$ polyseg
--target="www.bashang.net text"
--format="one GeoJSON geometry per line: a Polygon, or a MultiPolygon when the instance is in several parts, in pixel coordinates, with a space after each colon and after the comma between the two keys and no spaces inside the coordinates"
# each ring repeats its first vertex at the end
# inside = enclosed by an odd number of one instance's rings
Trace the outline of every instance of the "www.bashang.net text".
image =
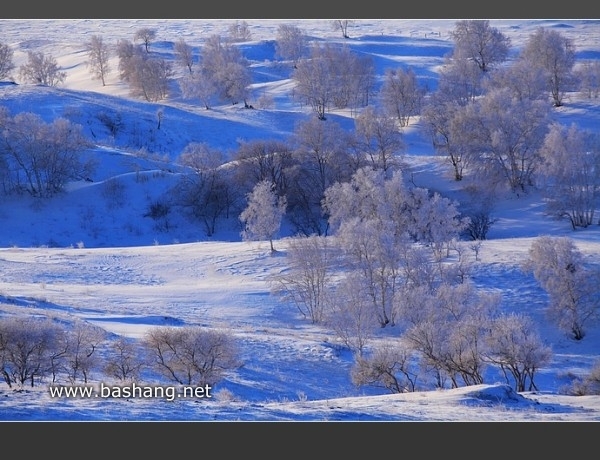
{"type": "Polygon", "coordinates": [[[132,398],[140,398],[144,399],[159,398],[171,401],[181,398],[198,398],[203,399],[212,398],[212,387],[207,384],[199,386],[169,386],[139,385],[134,383],[127,385],[107,385],[103,383],[99,385],[76,385],[72,386],[52,385],[48,387],[51,398],[123,398],[127,399],[132,398]]]}

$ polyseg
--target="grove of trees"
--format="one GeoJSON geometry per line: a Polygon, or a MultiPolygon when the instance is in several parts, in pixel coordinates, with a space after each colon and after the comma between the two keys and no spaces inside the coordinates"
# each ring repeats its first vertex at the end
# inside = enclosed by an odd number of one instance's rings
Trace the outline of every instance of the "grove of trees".
{"type": "Polygon", "coordinates": [[[62,191],[67,182],[88,177],[94,168],[94,163],[83,158],[82,153],[93,145],[83,134],[82,127],[64,118],[58,118],[47,124],[38,114],[31,112],[21,112],[11,117],[6,109],[0,107],[0,125],[3,129],[0,133],[0,163],[3,167],[1,179],[5,193],[26,191],[33,197],[49,197],[62,191]]]}
{"type": "Polygon", "coordinates": [[[47,381],[54,385],[83,383],[87,384],[101,377],[108,377],[117,382],[140,382],[143,374],[147,378],[164,379],[177,384],[202,386],[207,384],[213,386],[242,364],[239,347],[233,335],[226,331],[195,326],[153,328],[140,340],[133,340],[120,337],[112,340],[103,329],[80,320],[75,321],[66,328],[60,321],[46,317],[20,316],[0,317],[0,374],[5,383],[11,388],[33,387],[47,381]]]}

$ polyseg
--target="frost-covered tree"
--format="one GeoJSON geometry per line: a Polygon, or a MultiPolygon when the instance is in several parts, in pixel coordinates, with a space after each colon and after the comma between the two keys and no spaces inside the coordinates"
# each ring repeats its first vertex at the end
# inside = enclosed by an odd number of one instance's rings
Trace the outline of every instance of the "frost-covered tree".
{"type": "Polygon", "coordinates": [[[508,89],[511,96],[520,101],[525,100],[546,100],[548,92],[544,71],[540,66],[533,66],[527,61],[523,59],[518,59],[509,65],[495,69],[483,83],[484,93],[490,92],[496,89],[508,89]]]}
{"type": "Polygon", "coordinates": [[[489,20],[462,20],[456,22],[454,28],[451,32],[451,36],[454,42],[453,58],[458,59],[467,59],[477,64],[477,65],[482,72],[486,72],[496,64],[502,64],[507,58],[510,50],[511,42],[510,38],[502,33],[496,28],[491,26],[489,20]]]}
{"type": "Polygon", "coordinates": [[[600,61],[596,60],[584,62],[575,68],[574,73],[578,84],[579,90],[589,98],[598,98],[600,94],[600,61]]]}
{"type": "Polygon", "coordinates": [[[275,44],[275,49],[276,57],[291,62],[294,68],[296,68],[297,62],[303,57],[304,57],[308,49],[308,41],[304,31],[297,26],[286,24],[281,24],[278,26],[275,44]]]}
{"type": "Polygon", "coordinates": [[[480,292],[469,282],[454,285],[444,284],[429,292],[422,289],[418,291],[423,295],[420,299],[413,297],[419,303],[403,305],[402,319],[410,318],[411,322],[402,337],[419,356],[423,366],[432,372],[437,386],[443,387],[447,378],[454,389],[462,383],[466,385],[483,384],[487,364],[485,360],[488,350],[484,338],[490,326],[490,322],[497,312],[500,301],[499,295],[480,292]],[[422,311],[412,312],[412,308],[418,308],[422,311]]]}
{"type": "Polygon", "coordinates": [[[314,47],[311,52],[313,57],[300,60],[296,65],[293,74],[293,78],[296,82],[296,97],[309,104],[319,120],[325,120],[334,95],[335,88],[333,83],[328,61],[316,55],[314,47]]]}
{"type": "Polygon", "coordinates": [[[92,35],[89,41],[85,45],[87,50],[88,56],[87,66],[92,74],[92,78],[101,80],[103,86],[106,86],[106,76],[111,72],[110,59],[110,48],[105,43],[101,35],[92,35]]]}
{"type": "Polygon", "coordinates": [[[583,255],[571,238],[565,237],[539,236],[534,240],[529,250],[528,258],[523,267],[526,272],[532,273],[541,286],[547,293],[549,297],[548,313],[558,326],[562,330],[569,334],[574,340],[582,340],[586,334],[586,328],[588,324],[598,319],[600,304],[599,288],[600,284],[600,270],[595,266],[586,265],[583,255]]]}
{"type": "Polygon", "coordinates": [[[420,115],[423,102],[426,91],[424,87],[420,86],[417,79],[416,74],[410,66],[408,69],[399,68],[397,69],[386,69],[382,86],[380,92],[380,97],[386,114],[397,119],[401,127],[407,127],[412,117],[420,115]]]}
{"type": "Polygon", "coordinates": [[[448,160],[452,168],[454,180],[461,181],[469,165],[469,152],[473,139],[472,135],[475,127],[466,115],[466,108],[448,100],[439,93],[435,93],[426,102],[421,113],[421,131],[431,139],[434,149],[448,160]]]}
{"type": "Polygon", "coordinates": [[[313,44],[310,48],[309,56],[299,61],[292,74],[292,79],[296,82],[295,96],[303,102],[307,103],[317,115],[318,119],[325,120],[327,112],[333,107],[341,109],[351,107],[367,106],[372,89],[374,77],[373,63],[370,58],[357,55],[347,47],[328,44],[313,44]]]}
{"type": "Polygon", "coordinates": [[[523,192],[533,185],[536,170],[540,165],[540,150],[549,126],[549,107],[543,101],[526,99],[520,100],[512,96],[508,89],[497,89],[487,94],[476,102],[475,113],[469,118],[473,120],[473,131],[479,137],[474,145],[477,149],[476,154],[471,156],[474,166],[474,171],[481,178],[490,179],[494,182],[501,181],[514,192],[523,192]]]}
{"type": "Polygon", "coordinates": [[[307,237],[299,236],[294,238],[289,241],[286,257],[289,262],[289,270],[281,274],[273,276],[270,280],[271,292],[296,306],[300,313],[314,324],[323,322],[328,312],[329,304],[331,300],[330,292],[332,287],[336,258],[334,249],[327,237],[312,235],[307,237]]]}
{"type": "Polygon", "coordinates": [[[437,92],[443,94],[445,99],[459,105],[465,105],[476,100],[483,93],[483,73],[476,63],[468,59],[447,57],[439,73],[438,87],[437,92]]]}
{"type": "Polygon", "coordinates": [[[324,199],[322,204],[329,217],[330,231],[335,233],[341,230],[345,223],[355,221],[390,221],[394,223],[394,229],[393,236],[398,237],[407,231],[408,215],[405,211],[408,192],[402,174],[398,171],[388,177],[384,171],[365,166],[357,170],[348,182],[337,182],[326,190],[324,199]]]}
{"type": "Polygon", "coordinates": [[[144,55],[137,55],[132,58],[131,64],[132,68],[128,81],[130,88],[130,92],[133,96],[142,97],[147,101],[154,102],[164,99],[168,96],[170,79],[173,75],[172,65],[171,62],[161,58],[149,58],[144,55]]]}
{"type": "Polygon", "coordinates": [[[91,144],[83,135],[81,126],[73,123],[63,118],[58,118],[50,123],[45,123],[38,114],[30,112],[21,112],[13,117],[8,117],[3,125],[4,129],[0,135],[2,142],[0,149],[10,167],[10,172],[5,179],[11,190],[25,190],[33,196],[40,197],[48,197],[62,191],[68,180],[88,177],[93,168],[93,163],[82,159],[81,155],[91,144]]]}
{"type": "Polygon", "coordinates": [[[231,43],[224,40],[218,35],[211,35],[204,43],[201,50],[200,71],[203,77],[209,79],[217,89],[217,93],[222,100],[227,101],[233,104],[243,101],[246,107],[249,107],[248,100],[248,87],[251,83],[251,76],[249,68],[249,62],[243,55],[240,48],[231,43]]]}
{"type": "Polygon", "coordinates": [[[549,363],[552,357],[552,349],[543,342],[531,318],[522,314],[509,314],[500,316],[492,320],[489,334],[484,337],[489,349],[486,360],[499,367],[507,382],[510,383],[510,376],[514,381],[514,390],[518,392],[538,390],[535,384],[535,375],[538,370],[549,363]]]}
{"type": "Polygon", "coordinates": [[[431,192],[425,188],[415,187],[410,190],[407,199],[407,205],[409,221],[407,230],[414,240],[430,246],[437,260],[440,260],[447,256],[450,249],[450,243],[457,239],[469,223],[468,218],[462,217],[458,208],[459,203],[436,192],[431,192]]]}
{"type": "Polygon", "coordinates": [[[407,191],[401,173],[397,172],[387,179],[384,171],[365,167],[358,170],[353,176],[350,182],[335,184],[326,190],[323,206],[329,217],[331,233],[337,236],[343,256],[349,268],[361,274],[364,282],[364,293],[368,296],[374,316],[382,327],[395,324],[395,314],[393,308],[394,295],[399,286],[402,274],[401,263],[408,240],[406,226],[408,217],[405,211],[407,191]]]}
{"type": "Polygon", "coordinates": [[[214,81],[201,72],[197,71],[194,71],[189,74],[184,76],[178,80],[179,87],[184,98],[189,99],[198,99],[206,110],[210,110],[218,94],[218,89],[214,81]]]}
{"type": "Polygon", "coordinates": [[[545,196],[549,214],[559,218],[567,217],[573,229],[591,226],[600,201],[600,145],[597,139],[574,124],[568,127],[554,122],[548,132],[540,149],[541,163],[538,176],[540,185],[545,196]]]}
{"type": "Polygon", "coordinates": [[[399,393],[412,392],[416,390],[416,385],[420,370],[415,363],[415,351],[400,341],[387,340],[383,344],[376,346],[372,353],[367,356],[362,355],[357,357],[351,371],[351,378],[353,383],[358,386],[363,386],[367,385],[384,388],[394,394],[399,393]]]}
{"type": "Polygon", "coordinates": [[[355,271],[350,273],[336,285],[330,300],[330,307],[326,321],[327,326],[333,330],[340,341],[357,356],[362,356],[367,345],[374,335],[376,328],[380,326],[377,316],[373,314],[372,299],[364,277],[359,272],[355,271]]]}
{"type": "Polygon", "coordinates": [[[115,51],[119,61],[118,66],[120,81],[128,82],[132,73],[136,69],[133,65],[134,61],[134,57],[138,56],[142,51],[130,41],[125,39],[119,39],[117,42],[115,51]]]}
{"type": "Polygon", "coordinates": [[[380,327],[392,326],[396,325],[396,313],[394,307],[393,299],[402,283],[402,269],[401,263],[407,244],[403,234],[395,234],[395,222],[384,216],[364,220],[354,219],[347,219],[337,233],[346,263],[351,269],[360,274],[362,283],[362,291],[370,301],[373,318],[377,319],[380,327]]]}
{"type": "Polygon", "coordinates": [[[600,395],[600,360],[596,360],[590,370],[582,376],[577,378],[566,388],[569,394],[577,396],[590,395],[600,395]]]}
{"type": "Polygon", "coordinates": [[[284,196],[278,196],[273,183],[268,180],[263,180],[255,185],[252,191],[247,196],[248,201],[247,206],[242,212],[239,217],[244,226],[244,228],[241,233],[243,239],[252,241],[263,240],[269,240],[271,252],[275,251],[273,244],[273,240],[279,232],[287,204],[284,196]]]}
{"type": "Polygon", "coordinates": [[[121,81],[128,83],[131,95],[137,97],[141,97],[150,102],[156,102],[167,97],[169,93],[170,80],[174,74],[171,61],[158,57],[154,57],[142,51],[130,41],[122,39],[117,42],[117,47],[116,52],[119,59],[119,74],[121,81]]]}
{"type": "Polygon", "coordinates": [[[152,41],[156,38],[157,31],[154,29],[145,27],[135,31],[134,36],[134,40],[140,41],[143,43],[146,53],[149,53],[149,46],[152,41]]]}
{"type": "Polygon", "coordinates": [[[143,345],[148,352],[151,366],[169,380],[184,385],[213,386],[221,380],[227,372],[231,372],[241,365],[239,346],[234,338],[229,332],[211,329],[200,326],[189,326],[185,327],[161,327],[153,328],[147,332],[143,339],[143,345]]]}
{"type": "Polygon", "coordinates": [[[194,59],[193,48],[182,37],[175,42],[174,46],[174,50],[176,57],[178,63],[184,68],[188,70],[189,74],[193,74],[194,59]]]}
{"type": "Polygon", "coordinates": [[[395,170],[400,168],[403,153],[405,146],[402,135],[396,123],[396,119],[389,116],[372,106],[366,106],[355,119],[355,140],[357,147],[368,159],[368,161],[374,169],[380,169],[386,172],[395,170]]]}
{"type": "Polygon", "coordinates": [[[13,59],[14,53],[11,47],[8,45],[0,42],[0,80],[10,77],[11,73],[15,66],[13,59]]]}
{"type": "Polygon", "coordinates": [[[20,78],[27,82],[52,87],[57,86],[65,81],[66,77],[66,72],[60,70],[60,68],[55,58],[40,51],[27,51],[28,58],[26,63],[20,66],[19,71],[20,78]]]}
{"type": "Polygon", "coordinates": [[[229,40],[233,42],[240,42],[247,41],[251,40],[252,36],[249,26],[248,21],[236,21],[230,25],[227,30],[229,40]]]}
{"type": "Polygon", "coordinates": [[[573,71],[576,58],[576,48],[572,39],[566,37],[558,31],[542,27],[538,27],[527,39],[519,55],[519,59],[526,61],[529,66],[542,70],[546,88],[551,96],[555,107],[562,106],[565,93],[573,84],[573,71]]]}

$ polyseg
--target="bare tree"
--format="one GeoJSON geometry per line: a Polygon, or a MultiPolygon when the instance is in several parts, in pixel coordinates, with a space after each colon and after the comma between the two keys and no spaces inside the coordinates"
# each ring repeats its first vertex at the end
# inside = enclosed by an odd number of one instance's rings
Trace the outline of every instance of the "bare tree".
{"type": "Polygon", "coordinates": [[[282,59],[290,61],[295,69],[299,60],[306,55],[308,44],[306,36],[302,30],[297,26],[286,24],[281,24],[278,26],[275,44],[275,48],[276,56],[282,59]]]}
{"type": "Polygon", "coordinates": [[[87,65],[91,72],[94,79],[100,79],[104,87],[106,84],[105,78],[111,70],[109,62],[110,56],[110,49],[104,42],[102,36],[98,35],[93,35],[86,44],[88,55],[87,65]]]}
{"type": "Polygon", "coordinates": [[[110,348],[113,354],[106,358],[103,370],[105,374],[120,381],[127,382],[135,382],[139,380],[141,372],[146,365],[146,361],[144,355],[139,346],[133,341],[124,337],[120,337],[111,343],[110,348]]]}
{"type": "Polygon", "coordinates": [[[510,50],[511,42],[510,38],[502,33],[496,28],[490,26],[489,20],[463,20],[455,22],[455,29],[451,32],[455,47],[453,53],[453,57],[459,59],[468,59],[476,63],[479,68],[482,72],[487,72],[493,65],[503,63],[507,58],[510,50]]]}
{"type": "Polygon", "coordinates": [[[551,95],[555,107],[559,107],[563,105],[563,100],[565,92],[573,83],[573,70],[576,58],[575,55],[576,48],[572,40],[566,37],[558,31],[549,29],[540,26],[536,31],[529,36],[518,58],[525,60],[530,66],[541,69],[544,73],[544,79],[547,83],[547,89],[551,95]]]}
{"type": "Polygon", "coordinates": [[[350,148],[352,140],[352,134],[345,131],[337,122],[329,120],[324,122],[313,116],[296,125],[292,138],[294,148],[292,153],[293,165],[289,170],[289,190],[286,194],[288,198],[288,217],[297,230],[306,235],[316,233],[320,235],[326,233],[327,229],[326,217],[323,212],[321,204],[326,189],[337,182],[347,182],[360,165],[364,165],[362,152],[350,148]],[[359,162],[352,154],[353,150],[357,155],[359,162]]]}
{"type": "Polygon", "coordinates": [[[348,30],[350,26],[351,26],[353,22],[352,20],[344,19],[337,19],[339,20],[334,20],[332,21],[332,25],[334,30],[338,30],[339,29],[342,34],[343,38],[349,38],[349,34],[348,30]]]}
{"type": "Polygon", "coordinates": [[[303,317],[308,319],[314,324],[323,322],[327,312],[332,284],[333,271],[335,267],[335,253],[326,237],[313,235],[306,237],[296,237],[290,240],[287,252],[287,259],[289,263],[289,270],[281,274],[272,276],[269,281],[272,293],[296,306],[303,317]]]}
{"type": "Polygon", "coordinates": [[[102,329],[78,320],[68,332],[66,337],[67,343],[65,362],[69,382],[74,383],[80,380],[87,383],[93,370],[97,369],[100,363],[98,354],[96,352],[105,339],[105,333],[102,329]]]}
{"type": "Polygon", "coordinates": [[[46,55],[42,52],[28,51],[28,59],[26,63],[20,66],[19,70],[19,74],[22,79],[31,83],[54,87],[63,82],[66,78],[66,72],[61,71],[55,58],[50,55],[46,55]]]}
{"type": "Polygon", "coordinates": [[[11,76],[11,73],[15,66],[13,59],[14,52],[10,46],[4,43],[0,43],[0,80],[5,79],[11,76]]]}
{"type": "Polygon", "coordinates": [[[246,207],[238,217],[245,227],[241,233],[244,240],[269,240],[271,252],[275,252],[273,244],[273,240],[280,230],[281,224],[287,205],[285,196],[278,196],[273,183],[268,180],[263,180],[255,185],[251,193],[248,194],[248,203],[246,207]]]}
{"type": "Polygon", "coordinates": [[[156,33],[157,33],[155,29],[147,28],[141,28],[136,31],[134,35],[134,39],[142,42],[145,48],[146,53],[149,53],[149,46],[152,41],[156,38],[156,33]]]}
{"type": "Polygon", "coordinates": [[[582,340],[586,334],[586,326],[597,319],[600,306],[600,298],[598,294],[598,287],[600,283],[600,270],[596,267],[586,265],[582,254],[571,238],[563,237],[540,236],[535,239],[529,250],[529,256],[523,267],[526,272],[532,272],[535,278],[549,295],[548,313],[561,330],[565,331],[575,340],[582,340]]]}
{"type": "Polygon", "coordinates": [[[58,345],[57,339],[60,335],[60,327],[51,320],[32,317],[10,317],[0,319],[0,372],[7,385],[11,387],[15,384],[21,388],[27,383],[32,387],[51,371],[51,357],[58,345]]]}
{"type": "Polygon", "coordinates": [[[167,379],[183,385],[212,386],[219,382],[227,372],[234,370],[241,365],[239,349],[234,337],[228,332],[205,328],[200,326],[188,326],[184,327],[160,327],[154,328],[147,332],[142,342],[150,354],[150,364],[167,379]]]}

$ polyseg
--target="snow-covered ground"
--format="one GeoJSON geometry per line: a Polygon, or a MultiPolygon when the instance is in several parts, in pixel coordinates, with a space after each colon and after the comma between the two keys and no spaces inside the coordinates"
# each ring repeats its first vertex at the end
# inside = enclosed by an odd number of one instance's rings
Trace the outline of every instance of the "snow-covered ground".
{"type": "MultiPolygon", "coordinates": [[[[210,399],[118,398],[51,398],[46,385],[15,391],[0,382],[0,421],[208,420],[287,421],[600,421],[600,396],[567,396],[559,390],[575,376],[583,376],[600,357],[600,327],[595,324],[581,342],[571,341],[545,319],[546,296],[533,277],[520,269],[535,236],[550,234],[572,237],[589,261],[600,261],[600,226],[572,232],[568,223],[545,216],[543,199],[535,193],[522,197],[507,196],[493,210],[496,220],[474,263],[473,281],[479,288],[502,293],[502,309],[531,314],[553,352],[552,362],[536,376],[538,391],[517,393],[500,378],[475,386],[398,394],[375,388],[353,386],[350,376],[352,357],[329,329],[305,321],[294,307],[269,294],[268,277],[287,269],[286,251],[292,234],[284,227],[272,255],[267,242],[243,242],[235,222],[226,223],[210,238],[199,224],[174,216],[168,230],[158,228],[145,214],[148,204],[176,181],[177,169],[171,162],[190,141],[201,141],[230,152],[240,140],[284,138],[292,132],[295,122],[310,113],[292,98],[289,70],[273,64],[273,43],[279,20],[248,20],[253,39],[240,45],[252,63],[253,75],[275,103],[273,108],[251,110],[225,105],[208,111],[178,97],[152,104],[128,97],[128,90],[113,70],[105,87],[89,77],[83,43],[94,33],[115,40],[132,37],[142,27],[156,28],[157,38],[150,48],[168,55],[178,37],[197,48],[209,35],[226,33],[231,21],[173,20],[0,20],[0,42],[12,46],[17,67],[25,61],[28,49],[52,54],[67,73],[65,83],[57,88],[1,84],[0,103],[12,112],[34,111],[49,119],[65,115],[82,124],[86,134],[96,133],[98,145],[86,153],[100,161],[91,181],[70,183],[66,193],[41,202],[24,196],[0,200],[0,315],[39,315],[66,320],[80,318],[117,336],[139,339],[151,328],[163,325],[199,325],[231,331],[241,345],[243,365],[219,383],[210,399]],[[110,138],[95,115],[100,111],[119,114],[123,122],[123,135],[110,138]],[[117,177],[125,186],[126,201],[119,207],[102,193],[104,183],[117,177]],[[165,114],[160,131],[152,130],[158,108],[165,114]]],[[[453,46],[449,36],[454,20],[354,20],[347,41],[326,20],[285,20],[302,28],[314,40],[344,41],[355,51],[373,56],[378,73],[390,65],[411,65],[419,75],[432,75],[453,46]]],[[[492,20],[490,24],[509,36],[516,50],[537,26],[551,27],[573,39],[580,59],[600,58],[600,20],[492,20]]],[[[446,193],[461,193],[448,175],[448,166],[420,133],[416,121],[403,133],[407,147],[405,158],[415,184],[446,193]]],[[[555,117],[591,127],[600,127],[600,103],[572,94],[555,117]]],[[[350,113],[333,111],[329,117],[347,128],[354,124],[350,113]]],[[[395,335],[392,327],[377,333],[375,341],[395,335]]],[[[101,384],[102,375],[91,376],[94,384],[101,384]]]]}

